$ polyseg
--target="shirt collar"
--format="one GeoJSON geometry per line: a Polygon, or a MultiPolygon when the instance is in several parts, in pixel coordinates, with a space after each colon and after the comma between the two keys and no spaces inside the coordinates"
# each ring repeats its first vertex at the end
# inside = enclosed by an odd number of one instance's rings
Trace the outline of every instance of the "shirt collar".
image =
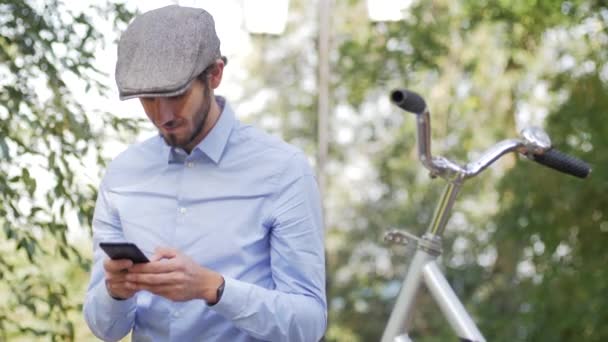
{"type": "MultiPolygon", "coordinates": [[[[226,146],[233,127],[236,121],[235,114],[223,96],[216,96],[215,98],[222,110],[217,121],[211,130],[203,140],[192,150],[191,155],[200,151],[212,160],[215,164],[219,163],[226,146]]],[[[163,138],[159,136],[163,143],[163,154],[168,156],[168,163],[183,163],[187,156],[186,152],[180,148],[171,147],[165,143],[163,138]]]]}
{"type": "Polygon", "coordinates": [[[198,149],[208,156],[215,164],[219,163],[226,146],[236,120],[234,113],[223,96],[216,96],[216,100],[222,110],[220,116],[214,126],[208,134],[193,150],[198,149]]]}

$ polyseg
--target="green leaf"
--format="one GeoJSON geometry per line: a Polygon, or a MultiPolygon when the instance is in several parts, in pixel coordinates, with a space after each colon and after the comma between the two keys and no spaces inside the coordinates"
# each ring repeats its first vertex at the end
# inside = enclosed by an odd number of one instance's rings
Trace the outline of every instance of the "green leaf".
{"type": "Polygon", "coordinates": [[[8,222],[10,221],[5,221],[3,225],[3,229],[7,239],[9,240],[13,239],[14,235],[14,233],[10,223],[8,222]]]}

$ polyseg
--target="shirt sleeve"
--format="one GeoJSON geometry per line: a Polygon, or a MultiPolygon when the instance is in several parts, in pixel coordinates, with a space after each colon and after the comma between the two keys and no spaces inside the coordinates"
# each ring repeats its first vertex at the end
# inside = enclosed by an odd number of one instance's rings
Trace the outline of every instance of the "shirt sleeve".
{"type": "Polygon", "coordinates": [[[90,281],[86,295],[83,310],[85,320],[93,333],[99,338],[106,341],[118,341],[128,334],[133,326],[136,308],[135,297],[125,300],[116,300],[109,295],[105,283],[105,277],[103,267],[103,262],[106,256],[99,246],[99,241],[123,241],[124,237],[117,212],[111,204],[106,186],[103,182],[99,190],[93,220],[93,262],[90,281]]]}
{"type": "Polygon", "coordinates": [[[327,317],[327,307],[325,289],[324,235],[320,199],[317,184],[312,171],[304,155],[299,152],[290,162],[280,177],[279,188],[272,203],[272,210],[268,221],[270,225],[270,253],[272,273],[275,289],[268,289],[227,277],[224,292],[220,301],[211,308],[228,319],[240,328],[256,338],[271,341],[319,341],[325,332],[327,317]]]}

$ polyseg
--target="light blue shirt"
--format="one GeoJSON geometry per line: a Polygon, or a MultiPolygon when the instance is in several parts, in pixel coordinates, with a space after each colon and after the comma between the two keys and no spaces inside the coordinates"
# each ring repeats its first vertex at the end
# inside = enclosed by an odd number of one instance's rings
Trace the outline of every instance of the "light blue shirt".
{"type": "Polygon", "coordinates": [[[103,340],[119,340],[132,331],[133,341],[302,341],[311,342],[320,340],[326,329],[327,309],[325,289],[324,237],[319,195],[315,177],[304,154],[294,147],[239,122],[223,98],[216,97],[224,109],[215,126],[199,145],[189,155],[179,148],[170,148],[159,135],[132,146],[112,161],[100,186],[93,222],[94,261],[84,307],[85,320],[95,335],[103,340]],[[129,300],[119,301],[109,296],[104,280],[103,261],[107,256],[98,246],[102,242],[128,241],[136,243],[149,257],[159,245],[178,249],[201,265],[221,273],[225,279],[225,290],[219,303],[209,307],[202,299],[177,303],[142,290],[129,300]]]}

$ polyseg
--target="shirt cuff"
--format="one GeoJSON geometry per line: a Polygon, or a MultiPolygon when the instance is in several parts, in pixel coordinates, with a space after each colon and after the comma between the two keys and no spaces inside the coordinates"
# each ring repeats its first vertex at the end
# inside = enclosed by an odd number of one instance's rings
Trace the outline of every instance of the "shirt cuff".
{"type": "Polygon", "coordinates": [[[225,282],[223,294],[219,302],[209,308],[229,319],[237,319],[247,306],[249,294],[253,285],[248,283],[224,276],[224,280],[225,282]]]}
{"type": "Polygon", "coordinates": [[[98,285],[95,291],[94,296],[96,305],[96,309],[109,315],[113,317],[120,317],[126,314],[135,309],[136,302],[135,300],[135,296],[124,300],[118,300],[110,296],[109,292],[106,286],[105,281],[102,280],[98,285]],[[113,316],[115,315],[122,315],[120,316],[113,316]]]}

